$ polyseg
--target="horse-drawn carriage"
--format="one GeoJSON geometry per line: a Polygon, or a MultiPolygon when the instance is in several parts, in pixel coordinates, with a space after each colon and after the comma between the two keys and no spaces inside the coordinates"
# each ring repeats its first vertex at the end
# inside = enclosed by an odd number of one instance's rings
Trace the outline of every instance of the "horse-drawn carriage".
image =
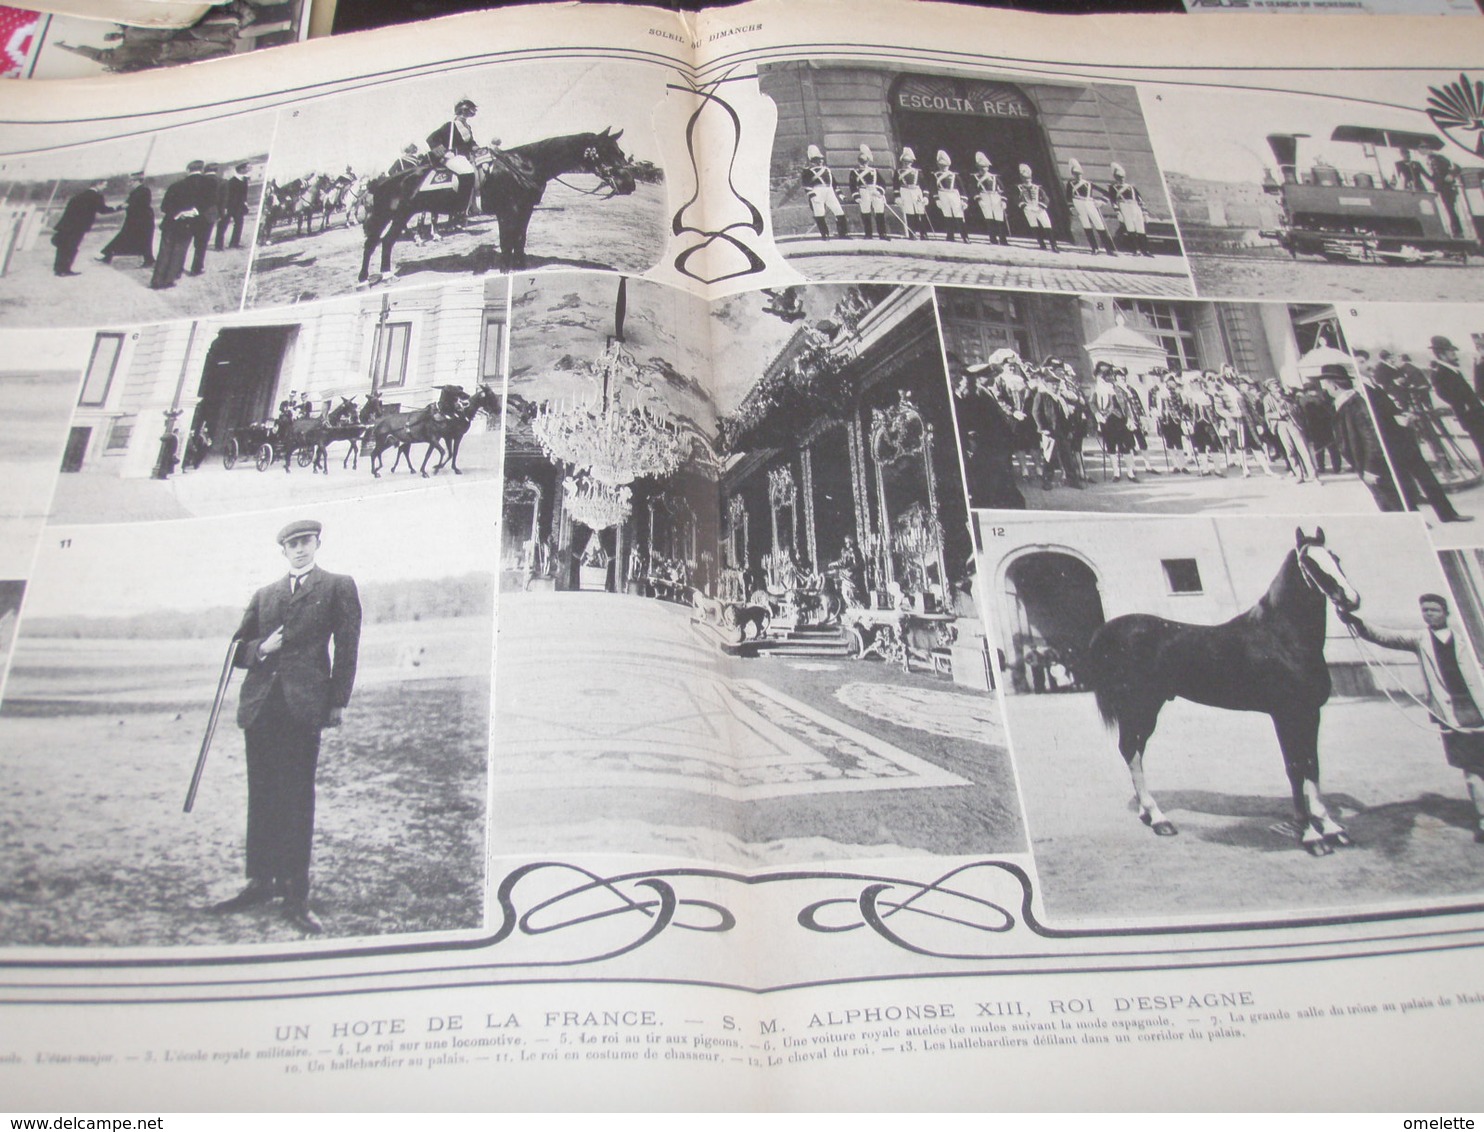
{"type": "Polygon", "coordinates": [[[276,423],[271,420],[255,422],[233,429],[227,434],[222,451],[222,462],[226,470],[232,470],[242,459],[252,459],[258,471],[264,471],[274,463],[275,455],[276,423]]]}

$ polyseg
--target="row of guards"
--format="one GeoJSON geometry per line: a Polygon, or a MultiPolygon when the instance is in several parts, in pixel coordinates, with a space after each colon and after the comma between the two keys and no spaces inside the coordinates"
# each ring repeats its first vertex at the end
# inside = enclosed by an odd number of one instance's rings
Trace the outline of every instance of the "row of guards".
{"type": "MultiPolygon", "coordinates": [[[[1018,165],[1018,180],[1010,187],[983,151],[974,154],[975,171],[967,178],[952,167],[952,160],[946,150],[937,151],[934,171],[921,170],[912,147],[904,147],[891,176],[890,195],[869,146],[859,146],[857,165],[850,171],[847,197],[857,204],[865,237],[889,240],[888,213],[900,223],[907,239],[928,239],[933,229],[930,202],[943,223],[945,239],[970,243],[967,214],[971,202],[978,207],[992,245],[1009,246],[1010,193],[1041,249],[1059,250],[1051,213],[1052,198],[1027,163],[1018,165]]],[[[1064,193],[1094,253],[1120,254],[1100,208],[1104,200],[1112,206],[1120,224],[1127,251],[1150,257],[1147,207],[1137,188],[1128,181],[1122,164],[1111,164],[1112,181],[1101,186],[1089,181],[1077,159],[1070,160],[1064,193]]],[[[829,219],[833,217],[838,238],[849,237],[849,226],[833,174],[818,145],[809,145],[801,180],[820,237],[830,239],[829,219]]]]}

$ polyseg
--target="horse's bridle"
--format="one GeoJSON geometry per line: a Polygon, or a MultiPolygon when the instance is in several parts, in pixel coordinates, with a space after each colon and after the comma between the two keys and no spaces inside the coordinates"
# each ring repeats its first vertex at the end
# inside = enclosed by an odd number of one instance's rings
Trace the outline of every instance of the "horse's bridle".
{"type": "Polygon", "coordinates": [[[1324,583],[1331,580],[1324,574],[1316,575],[1313,571],[1318,570],[1311,563],[1305,552],[1315,543],[1305,543],[1295,549],[1295,555],[1301,576],[1305,583],[1328,600],[1340,612],[1350,612],[1341,605],[1339,593],[1334,592],[1324,583]]]}
{"type": "Polygon", "coordinates": [[[618,188],[614,181],[619,171],[630,163],[623,160],[611,163],[602,162],[599,158],[596,146],[589,145],[583,152],[583,158],[589,172],[600,179],[600,189],[585,189],[567,182],[560,176],[552,178],[563,186],[585,195],[594,195],[607,200],[618,194],[618,188]]]}

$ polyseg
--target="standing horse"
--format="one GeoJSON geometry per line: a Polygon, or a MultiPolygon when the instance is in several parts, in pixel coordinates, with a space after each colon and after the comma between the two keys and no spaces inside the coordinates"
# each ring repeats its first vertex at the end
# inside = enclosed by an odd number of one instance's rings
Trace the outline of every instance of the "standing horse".
{"type": "MultiPolygon", "coordinates": [[[[294,203],[292,213],[295,223],[295,235],[314,234],[313,224],[314,218],[322,212],[321,202],[332,183],[332,179],[326,174],[320,174],[304,179],[298,198],[294,203]]],[[[326,213],[322,219],[321,232],[329,221],[326,213]]]]}
{"type": "Polygon", "coordinates": [[[499,396],[488,384],[481,383],[474,394],[462,408],[457,408],[442,421],[435,424],[434,431],[446,451],[432,471],[436,475],[447,463],[456,474],[462,474],[456,463],[462,440],[471,426],[473,420],[481,411],[488,412],[492,417],[499,412],[499,396]]]}
{"type": "Polygon", "coordinates": [[[328,474],[328,449],[333,443],[348,442],[348,450],[342,461],[342,469],[358,467],[358,455],[361,441],[366,429],[359,419],[354,399],[342,396],[338,405],[327,413],[315,457],[315,468],[328,474]]]}
{"type": "Polygon", "coordinates": [[[1334,847],[1353,844],[1345,830],[1328,812],[1319,789],[1318,737],[1322,708],[1331,694],[1331,681],[1324,657],[1327,601],[1344,613],[1359,608],[1361,600],[1342,571],[1339,557],[1326,548],[1322,527],[1309,537],[1300,529],[1271,586],[1252,608],[1220,625],[1193,625],[1144,614],[1121,615],[1097,630],[1088,646],[1085,673],[1105,725],[1118,727],[1120,751],[1129,768],[1142,822],[1162,837],[1177,833],[1145,785],[1143,755],[1164,704],[1177,697],[1221,709],[1260,712],[1272,717],[1290,784],[1303,847],[1314,856],[1328,855],[1334,847]]]}
{"type": "MultiPolygon", "coordinates": [[[[632,165],[617,143],[623,132],[606,129],[601,133],[583,133],[542,140],[501,152],[484,151],[478,161],[484,180],[478,191],[482,210],[498,218],[503,271],[526,269],[525,241],[531,216],[551,179],[564,175],[582,173],[598,177],[604,198],[632,193],[635,187],[632,165]]],[[[379,245],[381,276],[394,277],[391,260],[394,247],[414,213],[427,211],[457,214],[464,205],[456,186],[419,192],[429,170],[424,166],[386,177],[371,186],[369,213],[363,225],[365,240],[359,283],[368,282],[372,255],[379,245]]]]}

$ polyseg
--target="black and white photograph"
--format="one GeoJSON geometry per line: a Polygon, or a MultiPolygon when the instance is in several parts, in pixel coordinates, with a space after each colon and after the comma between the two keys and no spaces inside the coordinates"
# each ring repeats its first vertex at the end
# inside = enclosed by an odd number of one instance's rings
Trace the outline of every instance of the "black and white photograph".
{"type": "Polygon", "coordinates": [[[1341,97],[1317,98],[1229,90],[1193,91],[1147,104],[1149,120],[1199,294],[1212,297],[1289,299],[1455,301],[1484,298],[1484,260],[1480,260],[1484,168],[1476,154],[1447,137],[1422,109],[1428,94],[1427,80],[1409,76],[1405,84],[1379,77],[1370,102],[1341,97]]]}
{"type": "Polygon", "coordinates": [[[1318,915],[1332,909],[1435,904],[1478,892],[1482,843],[1475,700],[1484,692],[1473,654],[1456,646],[1448,618],[1458,611],[1420,521],[1409,514],[1294,518],[981,515],[982,571],[1004,674],[1005,711],[1044,905],[1052,922],[1143,919],[1166,923],[1318,915]]]}
{"type": "Polygon", "coordinates": [[[274,944],[303,940],[478,929],[483,923],[486,800],[497,493],[491,486],[486,507],[409,496],[189,522],[53,528],[29,586],[0,716],[0,770],[8,787],[0,807],[0,935],[10,947],[155,947],[274,944]]]}
{"type": "Polygon", "coordinates": [[[939,287],[936,293],[971,504],[977,508],[1185,514],[1373,513],[1376,507],[1356,464],[1333,394],[1321,380],[1327,366],[1350,366],[1334,309],[1326,305],[1231,303],[1034,294],[939,287]]]}
{"type": "Polygon", "coordinates": [[[1385,510],[1421,510],[1430,525],[1432,540],[1439,548],[1484,545],[1484,531],[1471,524],[1484,521],[1484,364],[1484,308],[1458,304],[1367,304],[1340,307],[1359,385],[1371,407],[1391,474],[1377,500],[1385,510]]]}
{"type": "Polygon", "coordinates": [[[234,0],[208,10],[196,23],[184,28],[142,27],[74,16],[43,15],[34,32],[35,40],[25,67],[25,77],[54,80],[130,73],[231,56],[297,41],[307,36],[311,5],[308,0],[234,0]]]}
{"type": "Polygon", "coordinates": [[[982,622],[976,611],[968,523],[930,291],[886,285],[800,287],[751,293],[710,304],[642,280],[519,279],[514,293],[504,503],[496,816],[502,843],[522,852],[630,850],[747,864],[1024,850],[1023,829],[1001,731],[982,622]]]}
{"type": "Polygon", "coordinates": [[[878,280],[1162,296],[1192,295],[1192,285],[1136,90],[1130,86],[812,60],[759,65],[759,89],[777,105],[778,121],[770,167],[772,236],[790,264],[810,280],[878,280]]]}
{"type": "Polygon", "coordinates": [[[84,523],[187,518],[420,490],[444,491],[497,479],[500,469],[499,429],[508,298],[505,278],[463,280],[445,287],[370,294],[277,310],[96,332],[93,336],[51,510],[59,523],[84,523]]]}
{"type": "Polygon", "coordinates": [[[664,72],[620,64],[553,64],[466,70],[455,75],[346,94],[284,112],[276,139],[248,296],[249,306],[273,306],[335,296],[397,281],[428,285],[494,272],[512,273],[549,268],[641,273],[656,265],[667,240],[666,190],[652,118],[665,97],[664,72]]]}
{"type": "Polygon", "coordinates": [[[6,155],[0,162],[0,314],[9,326],[93,326],[186,317],[240,309],[252,239],[248,218],[256,214],[275,114],[259,113],[155,132],[125,130],[114,140],[54,149],[44,153],[6,155]]]}
{"type": "Polygon", "coordinates": [[[83,332],[9,331],[0,335],[0,482],[5,486],[0,494],[0,578],[27,577],[47,515],[79,382],[79,364],[87,349],[89,334],[83,332]]]}

